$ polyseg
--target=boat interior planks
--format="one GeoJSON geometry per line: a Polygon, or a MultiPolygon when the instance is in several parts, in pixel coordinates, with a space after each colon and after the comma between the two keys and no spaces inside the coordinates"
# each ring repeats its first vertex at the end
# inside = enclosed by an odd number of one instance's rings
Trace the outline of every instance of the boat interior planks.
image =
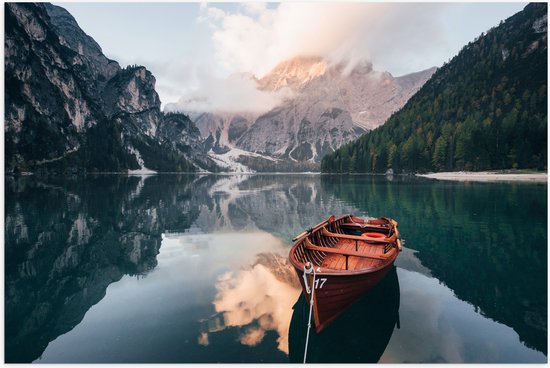
{"type": "Polygon", "coordinates": [[[364,219],[351,215],[346,215],[337,219],[333,216],[294,238],[295,243],[289,254],[289,259],[299,278],[306,299],[309,303],[309,293],[313,291],[313,313],[316,333],[320,332],[361,295],[373,288],[390,270],[401,248],[401,241],[396,221],[388,218],[364,219]]]}

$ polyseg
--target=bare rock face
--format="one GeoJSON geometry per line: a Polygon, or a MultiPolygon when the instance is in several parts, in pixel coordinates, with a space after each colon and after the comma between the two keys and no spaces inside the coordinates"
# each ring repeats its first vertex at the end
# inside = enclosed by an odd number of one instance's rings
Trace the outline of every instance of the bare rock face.
{"type": "Polygon", "coordinates": [[[227,112],[214,113],[206,112],[191,115],[192,119],[198,127],[202,137],[208,137],[212,142],[212,147],[221,147],[219,148],[234,146],[241,137],[250,127],[258,117],[258,113],[246,112],[239,113],[227,112]]]}
{"type": "Polygon", "coordinates": [[[204,170],[213,172],[220,171],[218,167],[206,153],[209,149],[206,142],[202,139],[199,131],[195,124],[190,119],[187,115],[179,113],[165,113],[158,127],[158,137],[162,146],[176,152],[181,152],[185,157],[189,157],[195,165],[204,170]]]}
{"type": "Polygon", "coordinates": [[[111,95],[106,100],[111,103],[110,110],[111,113],[119,112],[130,113],[136,113],[160,108],[160,100],[158,95],[155,90],[155,86],[156,80],[148,70],[144,67],[125,68],[122,73],[118,73],[115,78],[112,78],[108,83],[105,95],[111,95]]]}
{"type": "Polygon", "coordinates": [[[91,83],[81,87],[88,89],[92,96],[97,89],[101,90],[110,79],[120,72],[121,68],[117,62],[108,58],[104,55],[100,46],[89,36],[82,31],[75,20],[70,13],[61,7],[52,5],[48,3],[43,3],[54,29],[59,36],[59,43],[70,49],[76,51],[71,60],[72,65],[78,68],[82,74],[87,74],[91,83]]]}
{"type": "Polygon", "coordinates": [[[85,91],[80,87],[81,81],[72,71],[72,57],[76,53],[61,44],[47,13],[43,7],[27,4],[5,4],[5,78],[6,82],[5,111],[6,167],[8,172],[15,168],[25,170],[32,166],[61,160],[66,156],[80,149],[83,143],[78,137],[81,132],[97,124],[99,118],[96,114],[97,106],[93,101],[85,96],[85,91]]]}
{"type": "Polygon", "coordinates": [[[317,57],[297,57],[280,63],[269,73],[259,81],[259,88],[263,90],[276,91],[282,88],[290,88],[293,90],[299,90],[309,82],[324,75],[327,71],[328,67],[327,63],[321,58],[317,57]]]}
{"type": "Polygon", "coordinates": [[[135,126],[134,134],[143,134],[149,137],[155,137],[157,133],[157,128],[162,117],[160,110],[160,100],[158,95],[155,90],[155,79],[149,71],[143,67],[127,67],[109,80],[103,92],[103,96],[105,101],[105,111],[109,118],[127,116],[131,116],[135,126]]]}
{"type": "Polygon", "coordinates": [[[400,77],[393,77],[390,73],[374,71],[370,62],[362,62],[350,69],[344,64],[333,65],[318,57],[297,57],[281,63],[265,76],[257,81],[258,90],[277,93],[287,89],[288,95],[278,106],[258,116],[251,113],[233,113],[213,112],[198,114],[192,117],[204,137],[210,137],[214,147],[234,147],[244,150],[274,157],[291,162],[305,162],[318,163],[324,155],[357,138],[366,132],[383,124],[389,116],[401,108],[414,93],[428,80],[435,70],[434,68],[400,77]]]}
{"type": "Polygon", "coordinates": [[[332,152],[343,144],[361,135],[365,130],[353,125],[349,112],[345,110],[345,106],[337,101],[332,104],[320,102],[309,105],[305,114],[302,109],[305,101],[313,96],[304,96],[303,98],[290,101],[284,105],[259,117],[256,121],[237,143],[238,148],[281,158],[287,158],[293,161],[318,161],[324,154],[332,152]]]}
{"type": "Polygon", "coordinates": [[[121,69],[118,63],[105,57],[99,45],[81,30],[75,20],[65,9],[50,4],[10,3],[5,5],[5,78],[6,82],[5,113],[6,173],[28,171],[48,173],[110,171],[121,171],[144,168],[160,171],[193,171],[199,168],[216,170],[215,165],[206,158],[203,141],[196,129],[189,124],[178,124],[171,128],[165,126],[174,120],[164,121],[165,116],[160,110],[160,99],[155,90],[155,77],[143,66],[132,66],[121,69]],[[170,138],[178,145],[164,145],[168,137],[162,132],[170,132],[170,138]]]}
{"type": "Polygon", "coordinates": [[[309,161],[318,162],[324,155],[357,138],[366,132],[382,124],[394,112],[401,108],[434,72],[435,68],[395,79],[390,73],[374,71],[370,63],[361,63],[348,72],[343,64],[330,66],[320,58],[296,58],[279,65],[270,73],[258,82],[261,89],[273,91],[283,88],[290,88],[295,92],[294,97],[271,111],[259,117],[235,145],[241,149],[270,155],[295,161],[309,161]]]}

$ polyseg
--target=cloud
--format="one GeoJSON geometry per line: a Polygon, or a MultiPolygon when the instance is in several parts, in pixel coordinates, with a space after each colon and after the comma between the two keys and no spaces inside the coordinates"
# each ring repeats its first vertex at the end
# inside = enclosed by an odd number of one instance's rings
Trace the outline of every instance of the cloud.
{"type": "Polygon", "coordinates": [[[293,96],[289,90],[281,90],[274,93],[257,90],[257,80],[249,73],[236,73],[226,78],[217,76],[212,73],[213,66],[209,62],[199,66],[195,63],[181,63],[177,61],[169,62],[154,62],[144,63],[153,74],[157,81],[155,87],[161,99],[162,107],[165,111],[200,112],[242,112],[263,113],[280,104],[284,99],[293,96]]]}
{"type": "MultiPolygon", "coordinates": [[[[250,111],[262,113],[277,105],[285,96],[258,91],[252,79],[231,77],[226,81],[223,76],[247,71],[260,79],[281,62],[299,56],[309,56],[322,57],[331,64],[344,64],[343,72],[348,72],[360,62],[370,61],[376,71],[388,71],[397,76],[441,65],[459,51],[461,47],[487,29],[514,12],[521,4],[510,7],[505,4],[427,3],[311,2],[294,2],[272,3],[246,2],[239,4],[215,4],[201,3],[197,22],[205,27],[211,54],[207,60],[197,57],[202,64],[194,70],[193,77],[185,80],[186,90],[181,92],[179,102],[169,107],[187,111],[220,111],[235,112],[250,111]]],[[[171,81],[159,85],[159,90],[172,99],[168,102],[176,101],[177,85],[171,81]]]]}
{"type": "Polygon", "coordinates": [[[189,93],[198,87],[201,83],[197,77],[195,65],[183,63],[179,63],[176,61],[162,63],[154,62],[146,64],[156,78],[156,89],[159,94],[163,106],[170,102],[176,101],[183,95],[189,93]]]}
{"type": "Polygon", "coordinates": [[[443,26],[438,15],[442,8],[442,4],[374,3],[307,3],[289,2],[280,4],[275,8],[269,8],[264,5],[246,4],[234,11],[224,11],[208,6],[203,12],[213,30],[212,38],[216,52],[217,59],[230,71],[250,71],[261,77],[281,61],[296,56],[320,56],[334,62],[347,61],[354,63],[367,59],[372,61],[379,69],[399,72],[404,59],[408,61],[408,68],[414,68],[416,64],[426,64],[426,58],[430,61],[430,52],[444,41],[440,36],[443,26]]]}
{"type": "MultiPolygon", "coordinates": [[[[222,65],[226,73],[234,75],[226,79],[212,75],[215,68],[194,68],[194,78],[186,78],[187,89],[181,93],[178,102],[166,105],[165,109],[169,111],[226,112],[252,112],[263,113],[280,104],[283,99],[290,96],[288,90],[275,93],[257,90],[255,79],[240,72],[248,72],[261,78],[281,61],[297,56],[320,56],[333,63],[345,62],[349,64],[346,70],[367,59],[379,64],[384,71],[394,61],[403,62],[403,54],[416,55],[425,55],[437,39],[433,18],[434,13],[438,8],[437,4],[312,3],[281,3],[275,8],[256,2],[223,9],[208,5],[201,5],[200,15],[197,21],[206,24],[210,30],[216,56],[211,65],[222,65]],[[432,40],[430,44],[414,42],[420,34],[429,34],[432,40]]],[[[163,85],[159,87],[165,95],[174,96],[176,85],[171,82],[172,88],[163,85]]],[[[408,66],[415,61],[409,56],[408,66]]]]}
{"type": "Polygon", "coordinates": [[[207,7],[207,5],[205,5],[201,4],[201,10],[202,14],[198,16],[197,22],[202,23],[206,22],[212,24],[211,21],[215,21],[223,19],[226,15],[226,14],[223,10],[213,7],[207,7]]]}
{"type": "Polygon", "coordinates": [[[242,73],[234,74],[227,78],[220,78],[213,76],[205,70],[199,70],[196,77],[198,82],[195,89],[189,90],[184,93],[177,103],[170,103],[166,105],[165,111],[206,112],[243,112],[262,113],[268,111],[282,102],[285,98],[289,98],[292,94],[289,90],[283,89],[276,92],[272,92],[262,91],[257,88],[257,80],[250,74],[242,73]]]}

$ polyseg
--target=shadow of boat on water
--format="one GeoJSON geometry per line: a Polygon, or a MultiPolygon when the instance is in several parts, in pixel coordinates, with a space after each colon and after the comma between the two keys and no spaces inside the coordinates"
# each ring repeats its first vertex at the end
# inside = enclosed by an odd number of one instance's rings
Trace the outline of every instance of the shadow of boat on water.
{"type": "MultiPolygon", "coordinates": [[[[393,333],[395,325],[399,328],[399,313],[400,295],[399,282],[395,266],[386,277],[372,290],[357,301],[342,314],[320,334],[316,334],[312,328],[309,337],[307,359],[308,363],[377,363],[385,350],[393,333]]],[[[289,360],[293,363],[299,363],[303,361],[309,311],[309,306],[302,292],[292,309],[294,309],[289,330],[289,360]]]]}

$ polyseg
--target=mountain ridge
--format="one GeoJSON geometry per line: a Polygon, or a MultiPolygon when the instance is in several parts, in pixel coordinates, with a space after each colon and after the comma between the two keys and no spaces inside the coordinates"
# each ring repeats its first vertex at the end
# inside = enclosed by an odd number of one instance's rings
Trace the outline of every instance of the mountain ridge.
{"type": "MultiPolygon", "coordinates": [[[[286,163],[311,163],[313,170],[324,155],[331,152],[368,131],[382,124],[390,115],[404,104],[437,69],[433,68],[399,77],[393,77],[390,73],[374,71],[372,63],[364,61],[349,69],[345,63],[332,64],[320,57],[306,56],[298,56],[281,62],[261,78],[251,77],[256,81],[258,90],[266,92],[288,92],[277,106],[261,114],[246,112],[196,112],[194,120],[202,135],[212,141],[214,147],[220,147],[224,151],[235,148],[275,158],[286,163]]],[[[251,164],[254,169],[262,169],[262,165],[251,164]]]]}
{"type": "Polygon", "coordinates": [[[547,4],[531,3],[522,10],[466,45],[455,57],[441,67],[425,85],[396,113],[384,125],[355,141],[324,157],[321,166],[322,172],[384,172],[389,169],[396,173],[441,171],[531,168],[547,169],[547,4]]]}
{"type": "MultiPolygon", "coordinates": [[[[206,170],[217,171],[217,167],[204,151],[203,140],[195,129],[175,131],[170,129],[172,137],[163,136],[167,129],[161,129],[165,116],[160,109],[160,99],[155,90],[156,80],[146,68],[141,66],[120,67],[118,63],[104,56],[99,45],[79,27],[76,21],[65,9],[47,3],[5,3],[5,169],[7,173],[31,172],[47,174],[99,172],[117,172],[140,169],[159,171],[189,171],[206,170]],[[179,145],[168,147],[162,144],[168,138],[179,141],[179,145]],[[181,142],[192,143],[186,146],[181,142]]],[[[180,127],[191,127],[192,123],[185,115],[179,115],[180,127]]]]}

